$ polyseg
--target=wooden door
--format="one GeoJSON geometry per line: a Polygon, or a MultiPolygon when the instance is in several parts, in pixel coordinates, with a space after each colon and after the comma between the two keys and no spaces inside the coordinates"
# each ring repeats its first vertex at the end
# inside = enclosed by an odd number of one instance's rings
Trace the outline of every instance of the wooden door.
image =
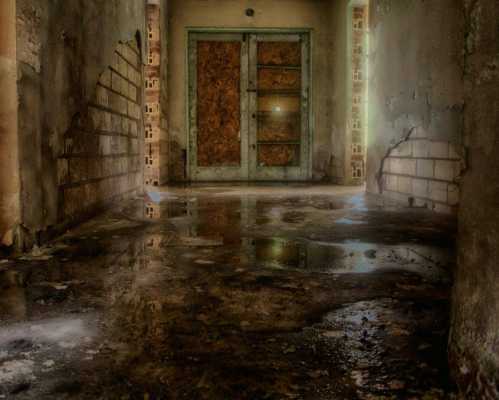
{"type": "Polygon", "coordinates": [[[251,36],[249,49],[250,53],[249,60],[250,64],[249,85],[250,98],[249,102],[250,114],[250,180],[296,181],[309,179],[310,152],[309,118],[309,49],[308,34],[258,34],[251,36]]]}
{"type": "Polygon", "coordinates": [[[208,181],[247,180],[248,172],[247,148],[248,148],[247,94],[248,52],[244,34],[217,34],[191,34],[189,41],[189,107],[190,131],[189,164],[190,179],[194,181],[208,181]]]}

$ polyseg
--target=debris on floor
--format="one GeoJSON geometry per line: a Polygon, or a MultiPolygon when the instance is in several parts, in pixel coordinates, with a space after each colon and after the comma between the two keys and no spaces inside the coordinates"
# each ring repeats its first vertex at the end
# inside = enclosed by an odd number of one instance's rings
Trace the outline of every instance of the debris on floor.
{"type": "Polygon", "coordinates": [[[294,399],[320,400],[343,399],[364,400],[398,399],[441,400],[453,398],[453,387],[448,376],[446,349],[450,284],[455,257],[453,239],[455,224],[451,217],[434,215],[424,210],[386,210],[357,191],[336,193],[334,188],[260,188],[257,195],[243,189],[197,187],[155,193],[155,220],[144,220],[144,203],[137,199],[119,212],[109,212],[70,232],[50,245],[19,259],[3,263],[0,272],[0,399],[130,399],[271,400],[294,399]]]}

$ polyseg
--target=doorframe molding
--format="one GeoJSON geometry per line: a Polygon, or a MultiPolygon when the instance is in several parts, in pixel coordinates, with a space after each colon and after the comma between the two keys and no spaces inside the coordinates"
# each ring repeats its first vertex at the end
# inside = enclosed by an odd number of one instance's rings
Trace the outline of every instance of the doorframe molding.
{"type": "Polygon", "coordinates": [[[314,124],[315,118],[313,101],[314,97],[313,61],[314,35],[315,32],[313,28],[270,28],[262,27],[258,28],[248,27],[217,27],[189,26],[184,28],[184,69],[186,78],[184,83],[185,99],[184,109],[186,144],[186,181],[191,182],[191,173],[190,152],[191,144],[190,103],[190,95],[189,84],[191,78],[189,68],[190,35],[193,33],[233,33],[262,34],[266,33],[271,34],[308,34],[309,44],[309,64],[308,68],[309,80],[308,128],[309,133],[308,138],[309,146],[307,172],[307,181],[311,181],[313,177],[312,173],[313,169],[313,154],[315,133],[314,124]]]}

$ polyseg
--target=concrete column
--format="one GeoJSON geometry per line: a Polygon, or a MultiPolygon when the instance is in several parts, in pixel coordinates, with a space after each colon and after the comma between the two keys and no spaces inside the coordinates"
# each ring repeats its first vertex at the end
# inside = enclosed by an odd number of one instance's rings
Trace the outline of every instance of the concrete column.
{"type": "Polygon", "coordinates": [[[499,165],[499,43],[497,39],[497,22],[499,18],[499,3],[495,0],[480,0],[465,3],[466,19],[466,90],[465,129],[469,166],[463,180],[459,221],[459,243],[458,266],[454,291],[450,347],[451,366],[457,379],[463,399],[499,399],[499,165]]]}
{"type": "Polygon", "coordinates": [[[1,0],[0,5],[0,125],[0,246],[13,246],[16,228],[20,222],[20,189],[18,147],[17,116],[18,103],[17,99],[16,46],[16,0],[1,0]]]}

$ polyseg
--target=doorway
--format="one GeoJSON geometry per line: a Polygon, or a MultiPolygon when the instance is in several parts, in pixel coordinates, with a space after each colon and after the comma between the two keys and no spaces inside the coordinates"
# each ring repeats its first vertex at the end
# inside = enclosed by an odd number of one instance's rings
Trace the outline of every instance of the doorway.
{"type": "Polygon", "coordinates": [[[188,111],[189,123],[189,173],[191,181],[302,181],[310,179],[310,159],[311,131],[309,126],[310,100],[310,40],[308,32],[243,32],[190,32],[188,49],[189,85],[188,111]]]}

